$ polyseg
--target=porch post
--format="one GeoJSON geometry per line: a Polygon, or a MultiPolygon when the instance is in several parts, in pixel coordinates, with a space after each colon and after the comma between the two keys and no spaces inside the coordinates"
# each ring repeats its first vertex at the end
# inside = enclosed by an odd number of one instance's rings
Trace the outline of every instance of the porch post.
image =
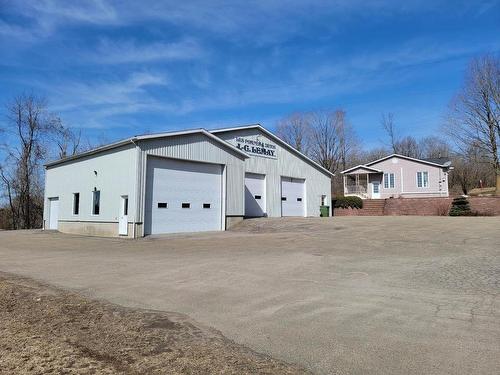
{"type": "Polygon", "coordinates": [[[365,192],[368,197],[369,195],[369,175],[367,172],[366,177],[366,182],[367,180],[366,188],[366,192],[365,192]]]}
{"type": "Polygon", "coordinates": [[[343,178],[343,183],[344,197],[347,193],[346,184],[346,176],[344,173],[343,178]]]}

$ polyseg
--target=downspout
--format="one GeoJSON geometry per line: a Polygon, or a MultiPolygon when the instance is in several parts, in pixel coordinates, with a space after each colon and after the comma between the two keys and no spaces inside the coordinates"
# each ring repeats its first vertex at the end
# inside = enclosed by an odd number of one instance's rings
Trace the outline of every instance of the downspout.
{"type": "Polygon", "coordinates": [[[403,177],[403,169],[402,167],[400,168],[401,174],[401,197],[404,193],[403,177]]]}
{"type": "Polygon", "coordinates": [[[443,184],[442,177],[442,168],[439,168],[439,195],[441,198],[442,194],[442,188],[443,184]]]}
{"type": "Polygon", "coordinates": [[[130,141],[135,145],[136,151],[136,169],[135,184],[134,188],[135,198],[135,205],[133,221],[133,229],[132,234],[134,240],[136,237],[136,227],[138,211],[137,209],[138,207],[138,197],[139,195],[138,190],[139,168],[139,162],[140,150],[138,145],[134,139],[130,141]]]}

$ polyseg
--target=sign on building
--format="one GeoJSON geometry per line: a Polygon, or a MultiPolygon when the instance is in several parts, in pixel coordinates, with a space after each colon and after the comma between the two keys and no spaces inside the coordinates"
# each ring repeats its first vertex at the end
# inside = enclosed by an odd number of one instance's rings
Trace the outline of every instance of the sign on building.
{"type": "Polygon", "coordinates": [[[249,154],[257,156],[270,158],[277,159],[276,145],[265,140],[261,140],[259,136],[258,136],[254,138],[244,137],[237,137],[235,140],[237,148],[249,154]]]}

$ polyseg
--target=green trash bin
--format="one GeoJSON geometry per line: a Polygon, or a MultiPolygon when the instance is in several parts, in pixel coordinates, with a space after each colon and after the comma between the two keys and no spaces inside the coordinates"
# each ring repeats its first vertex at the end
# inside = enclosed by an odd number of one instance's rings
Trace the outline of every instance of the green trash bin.
{"type": "Polygon", "coordinates": [[[329,206],[320,206],[320,217],[328,217],[329,215],[329,206]]]}

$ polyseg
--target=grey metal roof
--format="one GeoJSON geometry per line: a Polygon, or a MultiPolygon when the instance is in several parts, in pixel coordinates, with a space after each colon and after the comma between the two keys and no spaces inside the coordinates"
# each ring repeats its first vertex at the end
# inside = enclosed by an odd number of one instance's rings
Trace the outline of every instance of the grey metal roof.
{"type": "Polygon", "coordinates": [[[428,158],[422,159],[422,160],[436,164],[438,164],[444,166],[451,164],[451,162],[450,158],[443,157],[439,157],[437,158],[428,158]]]}
{"type": "Polygon", "coordinates": [[[388,159],[394,157],[396,157],[404,159],[422,163],[441,167],[450,167],[451,163],[452,162],[448,162],[444,164],[435,163],[435,162],[424,159],[422,159],[414,158],[394,153],[384,157],[368,163],[365,163],[366,167],[388,159]]]}
{"type": "Polygon", "coordinates": [[[178,136],[199,133],[206,135],[209,138],[232,150],[243,157],[248,158],[248,154],[211,133],[205,129],[201,128],[193,129],[188,130],[167,132],[152,134],[138,135],[128,138],[84,152],[47,163],[46,162],[45,167],[49,167],[88,156],[93,155],[139,141],[144,140],[178,136]]]}

